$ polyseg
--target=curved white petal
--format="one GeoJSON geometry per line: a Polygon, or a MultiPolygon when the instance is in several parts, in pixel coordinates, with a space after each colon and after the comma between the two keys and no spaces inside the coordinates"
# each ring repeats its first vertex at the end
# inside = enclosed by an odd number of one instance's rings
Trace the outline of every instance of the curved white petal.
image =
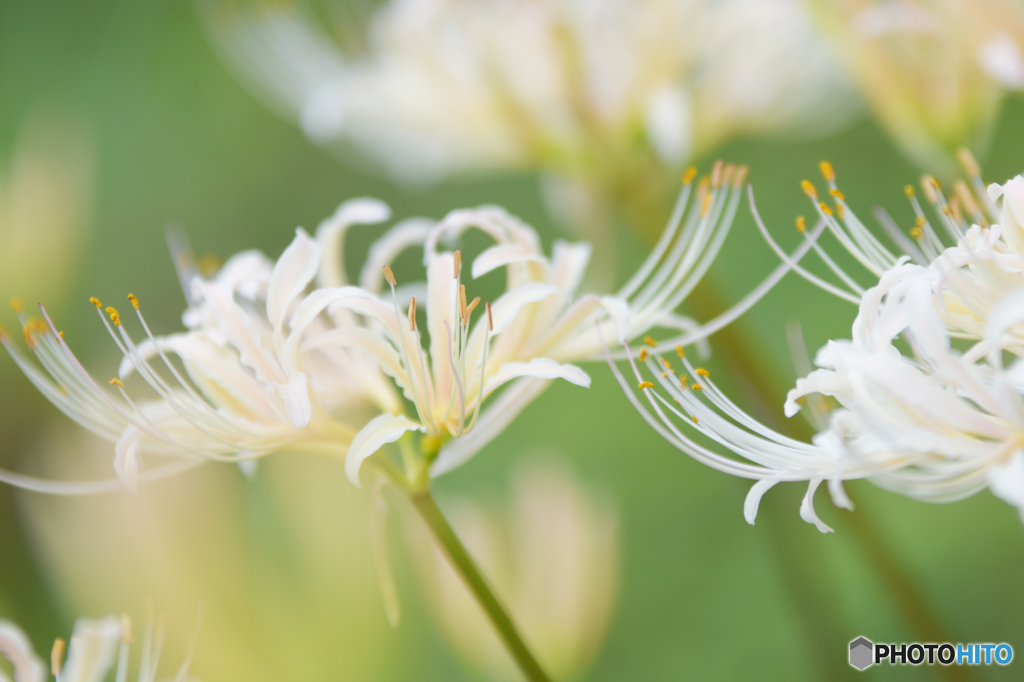
{"type": "Polygon", "coordinates": [[[755,482],[749,490],[744,502],[743,512],[746,522],[751,525],[754,525],[760,502],[764,494],[779,481],[768,479],[762,479],[755,482]]]}
{"type": "Polygon", "coordinates": [[[509,264],[521,262],[534,262],[545,263],[546,259],[541,255],[525,249],[519,244],[498,244],[487,249],[476,258],[472,265],[472,277],[476,279],[494,270],[509,264]]]}
{"type": "Polygon", "coordinates": [[[301,294],[316,274],[320,264],[321,250],[314,240],[300,227],[296,232],[296,237],[283,253],[277,262],[271,275],[268,287],[266,308],[269,322],[276,330],[281,327],[288,309],[294,299],[301,294]]]}
{"type": "Polygon", "coordinates": [[[548,358],[534,358],[528,363],[512,362],[502,365],[495,374],[488,378],[485,387],[485,396],[502,384],[513,379],[527,376],[542,379],[563,379],[579,386],[590,388],[591,378],[581,369],[573,365],[559,363],[548,358]]]}
{"type": "Polygon", "coordinates": [[[408,431],[426,431],[423,426],[403,416],[385,414],[377,417],[372,420],[356,434],[347,453],[345,461],[345,471],[349,479],[356,487],[360,487],[359,472],[362,462],[375,453],[385,444],[395,442],[408,431]]]}
{"type": "Polygon", "coordinates": [[[345,234],[350,227],[357,224],[375,224],[388,220],[391,215],[390,208],[383,202],[370,198],[357,198],[342,203],[332,216],[321,222],[316,232],[316,240],[324,254],[317,280],[319,287],[341,287],[347,284],[347,280],[344,265],[344,250],[343,246],[345,234]]]}
{"type": "Polygon", "coordinates": [[[834,531],[818,517],[814,509],[813,502],[813,497],[815,492],[822,481],[821,479],[814,479],[809,482],[808,489],[801,502],[800,513],[801,518],[808,523],[814,524],[819,531],[823,533],[830,533],[834,531]]]}
{"type": "Polygon", "coordinates": [[[130,492],[136,495],[139,475],[138,448],[141,433],[134,425],[128,425],[115,445],[115,457],[114,466],[115,472],[130,492]]]}
{"type": "Polygon", "coordinates": [[[305,374],[300,372],[292,372],[287,383],[269,383],[267,389],[267,393],[270,403],[283,419],[298,428],[304,428],[310,420],[312,409],[308,386],[308,380],[305,374]]]}
{"type": "Polygon", "coordinates": [[[42,661],[35,652],[29,639],[19,627],[8,621],[0,620],[0,653],[12,664],[15,682],[44,682],[46,675],[46,668],[42,661]]]}

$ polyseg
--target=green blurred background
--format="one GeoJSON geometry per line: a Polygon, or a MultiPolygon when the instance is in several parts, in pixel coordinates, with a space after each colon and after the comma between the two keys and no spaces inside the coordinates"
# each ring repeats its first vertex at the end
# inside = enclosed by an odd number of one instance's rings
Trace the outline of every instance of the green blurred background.
{"type": "MultiPolygon", "coordinates": [[[[468,465],[437,481],[437,498],[502,499],[516,461],[534,451],[559,452],[586,484],[611,496],[621,516],[622,564],[619,602],[609,634],[587,680],[841,679],[854,673],[846,665],[847,642],[861,634],[875,641],[915,641],[918,612],[900,607],[878,561],[892,560],[910,578],[952,641],[1009,642],[1024,656],[1023,532],[1015,510],[985,493],[955,504],[928,506],[855,482],[848,485],[858,511],[837,511],[822,492],[816,509],[837,533],[823,536],[798,517],[802,486],[780,486],[767,494],[754,528],[741,517],[747,484],[702,466],[666,445],[633,411],[603,365],[593,364],[591,390],[557,383],[468,465]]],[[[252,247],[276,257],[300,225],[312,229],[344,199],[369,195],[390,203],[397,217],[441,216],[453,208],[498,203],[537,227],[548,246],[561,233],[546,214],[535,177],[525,174],[467,178],[421,189],[395,185],[357,163],[342,163],[261,106],[233,80],[211,50],[190,3],[92,2],[0,3],[0,158],[7,158],[19,129],[32,111],[58,111],[77,119],[93,137],[96,165],[90,240],[64,296],[50,305],[79,355],[102,376],[116,367],[117,352],[97,326],[88,296],[120,301],[131,290],[143,300],[149,323],[159,333],[179,330],[184,303],[163,236],[167,225],[183,226],[197,251],[221,257],[252,247]]],[[[214,465],[119,498],[53,499],[0,486],[0,616],[23,624],[40,651],[69,631],[75,616],[124,611],[144,617],[149,596],[157,611],[206,607],[195,672],[206,679],[474,680],[453,654],[426,611],[399,541],[394,548],[404,615],[398,629],[388,629],[374,582],[364,515],[369,496],[346,483],[341,463],[281,455],[266,462],[252,483],[233,467],[214,465]],[[147,536],[145,560],[133,554],[139,536],[88,522],[117,510],[144,518],[162,505],[172,510],[173,530],[156,524],[134,531],[147,536]]],[[[781,242],[796,244],[793,217],[811,210],[797,184],[825,157],[834,163],[847,199],[865,220],[879,203],[906,226],[911,215],[901,189],[919,174],[869,121],[819,141],[735,141],[716,155],[749,164],[759,209],[781,242]]],[[[786,322],[799,318],[810,349],[848,334],[855,309],[791,276],[734,327],[753,360],[773,381],[778,411],[760,416],[786,429],[780,404],[794,377],[785,336],[786,322]]],[[[76,462],[91,456],[64,428],[64,420],[5,358],[0,369],[0,466],[21,471],[42,471],[41,453],[76,462]]],[[[776,264],[744,207],[710,278],[724,299],[737,300],[776,264]]],[[[1001,181],[1021,171],[1024,101],[1009,100],[990,151],[981,157],[987,179],[1001,181]]],[[[622,230],[618,282],[640,262],[648,245],[622,230]]],[[[870,668],[864,679],[936,679],[937,669],[870,668]]],[[[739,391],[733,359],[720,352],[706,364],[725,388],[739,391]]],[[[187,627],[171,619],[170,662],[175,665],[187,642],[187,627]]],[[[1014,665],[971,670],[969,679],[1017,679],[1014,665]]],[[[109,475],[113,451],[92,447],[93,472],[109,475]]],[[[354,236],[355,252],[370,241],[370,229],[354,236]]]]}

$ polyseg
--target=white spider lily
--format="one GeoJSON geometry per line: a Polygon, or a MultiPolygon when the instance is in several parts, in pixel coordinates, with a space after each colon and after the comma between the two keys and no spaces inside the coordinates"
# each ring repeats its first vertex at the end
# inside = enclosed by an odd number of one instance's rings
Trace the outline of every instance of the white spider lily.
{"type": "MultiPolygon", "coordinates": [[[[118,311],[91,298],[105,327],[124,356],[118,376],[103,387],[85,371],[44,310],[42,320],[22,318],[26,340],[42,366],[40,370],[6,334],[1,341],[25,374],[62,412],[101,437],[116,442],[115,470],[123,483],[132,490],[142,481],[173,473],[207,460],[243,462],[286,448],[343,457],[367,413],[397,409],[397,398],[376,367],[355,353],[333,347],[302,352],[298,333],[287,322],[320,268],[320,246],[301,229],[275,265],[256,252],[245,252],[229,260],[215,278],[206,281],[191,271],[184,256],[179,254],[192,303],[184,318],[190,332],[155,338],[145,321],[137,297],[128,295],[145,337],[139,344],[129,335],[118,311]],[[132,399],[124,383],[136,375],[156,393],[157,400],[132,399]],[[174,456],[178,460],[144,472],[140,465],[141,455],[174,456]]],[[[46,492],[85,493],[109,489],[110,482],[61,484],[0,472],[3,481],[46,492]]],[[[366,212],[359,201],[338,214],[350,223],[380,220],[380,210],[366,212]]],[[[318,331],[322,321],[305,322],[301,331],[318,331]]]]}
{"type": "MultiPolygon", "coordinates": [[[[790,439],[765,427],[730,402],[703,373],[683,357],[685,371],[705,377],[687,389],[661,355],[644,349],[639,356],[656,381],[645,380],[637,364],[632,367],[651,408],[647,409],[615,367],[617,377],[647,421],[679,449],[722,471],[758,481],[748,495],[744,514],[752,524],[761,495],[778,481],[810,481],[800,514],[823,531],[831,530],[815,515],[812,499],[818,485],[826,480],[836,506],[851,507],[841,481],[866,477],[881,486],[917,498],[935,502],[956,501],[986,488],[1024,511],[1024,415],[1021,378],[1024,326],[1024,263],[1019,216],[1024,214],[1024,179],[1019,176],[1002,186],[990,186],[991,199],[1002,197],[1001,223],[985,226],[980,205],[964,190],[957,191],[958,202],[946,202],[933,179],[925,184],[949,234],[959,237],[957,245],[938,252],[942,244],[914,200],[919,217],[912,233],[921,247],[913,256],[925,261],[924,266],[882,253],[879,244],[847,233],[847,247],[870,270],[892,259],[874,287],[857,291],[848,275],[835,268],[850,289],[842,294],[860,303],[850,341],[832,341],[817,353],[818,369],[796,383],[785,404],[787,417],[800,410],[800,400],[817,394],[834,398],[839,404],[810,444],[790,439]],[[744,462],[722,455],[685,435],[683,423],[748,461],[744,462]],[[893,342],[900,336],[909,344],[910,354],[902,353],[893,342]],[[982,224],[967,227],[962,213],[974,214],[982,224]],[[975,342],[961,351],[953,344],[956,338],[975,342]],[[672,401],[653,389],[657,383],[672,401]],[[1004,367],[1004,354],[1015,358],[1004,367]]],[[[835,190],[847,228],[861,227],[835,190]]],[[[825,205],[821,216],[841,229],[825,205]]]]}
{"type": "Polygon", "coordinates": [[[954,174],[953,152],[962,145],[977,147],[986,143],[1006,92],[1024,90],[1024,11],[1016,0],[909,0],[898,2],[879,0],[815,0],[811,9],[833,38],[871,111],[900,147],[921,166],[944,175],[954,174]]]}
{"type": "MultiPolygon", "coordinates": [[[[394,443],[413,430],[427,435],[421,446],[432,460],[431,475],[438,476],[465,462],[510,423],[554,378],[589,387],[590,378],[573,363],[600,359],[601,334],[620,342],[645,336],[655,328],[674,329],[673,343],[694,344],[734,319],[768,291],[789,269],[781,264],[753,293],[719,317],[700,327],[673,312],[700,280],[726,238],[740,199],[746,169],[717,163],[711,175],[693,188],[694,170],[686,174],[679,200],[662,239],[634,277],[614,296],[587,294],[574,298],[591,253],[588,245],[557,242],[551,258],[543,254],[535,231],[497,207],[456,211],[432,228],[402,225],[375,246],[378,255],[392,254],[413,242],[412,231],[423,240],[427,273],[426,306],[412,299],[402,307],[390,269],[384,268],[393,294],[389,304],[365,288],[343,287],[316,291],[297,309],[293,329],[324,311],[347,310],[370,320],[377,329],[345,328],[306,337],[302,344],[309,348],[336,345],[360,348],[375,356],[414,407],[415,415],[384,414],[369,423],[354,439],[345,464],[351,480],[357,483],[360,464],[387,443],[394,443]],[[496,242],[472,262],[474,279],[502,267],[507,271],[507,290],[471,325],[478,298],[468,303],[462,279],[461,252],[439,252],[438,242],[452,240],[471,228],[479,229],[496,242]],[[429,340],[424,342],[417,311],[425,307],[429,340]],[[511,383],[485,411],[481,405],[499,386],[511,383]]],[[[364,281],[372,290],[381,281],[364,271],[364,281]]]]}
{"type": "MultiPolygon", "coordinates": [[[[126,616],[117,617],[112,615],[99,619],[80,618],[76,621],[69,645],[60,639],[55,641],[51,655],[51,667],[55,682],[103,682],[113,670],[117,682],[127,681],[132,633],[130,621],[126,616]]],[[[16,624],[0,620],[0,653],[12,663],[15,682],[43,682],[47,679],[46,669],[26,636],[16,624]]],[[[162,645],[162,629],[154,633],[152,626],[147,626],[144,634],[142,657],[139,665],[138,682],[155,682],[162,645]]],[[[191,648],[186,658],[173,678],[174,682],[185,682],[190,679],[189,672],[192,655],[191,648]]],[[[0,672],[0,681],[8,679],[0,672]]]]}
{"type": "Polygon", "coordinates": [[[798,1],[790,0],[662,0],[589,2],[533,0],[518,2],[450,0],[393,0],[375,8],[345,7],[351,35],[341,35],[340,45],[307,13],[290,7],[209,2],[202,7],[215,44],[250,85],[319,143],[349,140],[400,177],[431,177],[476,168],[541,168],[573,177],[634,174],[646,164],[674,168],[735,134],[783,132],[834,125],[846,107],[835,106],[847,89],[841,70],[798,1]],[[824,107],[838,115],[821,115],[824,107]]]}

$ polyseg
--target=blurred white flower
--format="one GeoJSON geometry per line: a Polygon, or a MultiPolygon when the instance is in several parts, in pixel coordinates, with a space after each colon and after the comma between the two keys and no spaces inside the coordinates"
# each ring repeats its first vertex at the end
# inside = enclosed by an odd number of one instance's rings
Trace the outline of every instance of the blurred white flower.
{"type": "MultiPolygon", "coordinates": [[[[51,669],[56,682],[104,682],[112,671],[119,682],[127,680],[132,633],[130,621],[125,616],[119,617],[111,615],[100,619],[78,618],[68,645],[61,639],[55,640],[51,655],[51,669]]],[[[33,649],[31,643],[18,626],[7,621],[0,620],[0,652],[13,664],[14,682],[45,682],[46,668],[33,649]]],[[[139,682],[155,682],[161,653],[163,633],[159,628],[155,634],[151,624],[145,630],[140,664],[137,678],[139,682]]],[[[176,682],[187,682],[190,678],[191,651],[172,679],[176,682]]],[[[6,679],[1,672],[0,679],[6,679]]]]}
{"type": "Polygon", "coordinates": [[[917,247],[903,236],[896,239],[909,253],[897,258],[874,239],[845,203],[829,165],[822,166],[836,202],[835,210],[820,202],[812,185],[804,183],[821,215],[848,251],[878,277],[877,284],[864,290],[820,248],[816,249],[847,287],[846,291],[802,271],[811,280],[859,305],[850,341],[831,341],[816,354],[819,368],[797,382],[784,407],[789,417],[801,409],[801,399],[818,394],[838,401],[810,445],[775,433],[746,414],[717,389],[708,375],[681,356],[683,368],[697,383],[688,387],[686,375],[679,379],[659,351],[641,350],[640,359],[655,381],[646,381],[636,364],[632,367],[650,406],[649,412],[615,367],[620,383],[648,421],[674,445],[706,464],[735,475],[757,480],[746,500],[745,515],[752,524],[762,494],[779,481],[810,481],[800,515],[823,531],[831,530],[815,515],[812,494],[826,480],[836,506],[851,508],[841,481],[866,477],[883,487],[927,501],[946,502],[961,499],[986,488],[1021,509],[1024,519],[1024,421],[1022,341],[1024,337],[1024,234],[1019,216],[1024,216],[1024,177],[990,187],[987,195],[969,157],[963,157],[980,194],[960,185],[948,203],[935,179],[925,178],[924,187],[942,225],[958,245],[945,249],[912,192],[906,191],[919,218],[911,232],[917,247]],[[682,423],[748,461],[727,458],[682,433],[682,423]],[[1001,211],[990,202],[1002,197],[1001,211]],[[657,383],[668,396],[653,390],[657,383]]]}
{"type": "MultiPolygon", "coordinates": [[[[546,669],[557,680],[579,679],[595,657],[610,624],[616,598],[619,563],[618,525],[616,515],[601,497],[588,490],[569,471],[546,459],[544,464],[529,464],[514,480],[511,507],[503,512],[464,501],[452,501],[452,523],[488,578],[493,581],[546,669]]],[[[491,680],[521,680],[479,608],[437,547],[422,533],[410,533],[418,559],[416,563],[429,603],[445,634],[459,655],[482,675],[491,680]]]]}
{"type": "Polygon", "coordinates": [[[393,0],[360,15],[358,5],[340,18],[338,44],[309,12],[287,5],[208,2],[201,6],[213,40],[247,83],[318,142],[350,141],[400,178],[427,178],[483,168],[538,168],[573,177],[613,179],[636,174],[639,162],[676,168],[733,135],[820,131],[841,122],[847,88],[840,69],[797,0],[675,0],[545,1],[393,0]]]}
{"type": "Polygon", "coordinates": [[[64,298],[70,281],[76,271],[86,239],[92,201],[93,152],[90,139],[77,124],[65,117],[36,113],[22,124],[9,157],[0,166],[0,234],[4,247],[0,252],[0,293],[9,296],[16,293],[38,300],[54,300],[64,298]]]}
{"type": "Polygon", "coordinates": [[[942,175],[954,175],[953,152],[960,147],[984,148],[1006,91],[1024,89],[1024,7],[1015,0],[909,0],[895,3],[878,0],[817,0],[811,5],[844,55],[850,71],[872,111],[900,147],[921,166],[942,175]]]}
{"type": "MultiPolygon", "coordinates": [[[[178,248],[176,258],[190,303],[183,320],[190,331],[157,338],[151,333],[135,295],[128,295],[145,339],[133,342],[117,310],[91,298],[105,327],[124,356],[118,376],[103,388],[83,368],[44,310],[42,320],[22,317],[25,338],[43,368],[30,360],[9,336],[0,339],[25,374],[65,414],[103,438],[116,442],[115,471],[127,488],[208,461],[245,462],[283,449],[344,457],[349,478],[358,485],[360,464],[386,444],[398,441],[409,431],[421,431],[422,468],[409,474],[414,481],[430,467],[435,476],[463,463],[500,432],[555,377],[586,386],[590,377],[571,363],[600,357],[599,333],[618,342],[645,336],[656,328],[673,330],[671,343],[696,344],[750,307],[788,271],[789,264],[779,265],[757,289],[719,317],[700,326],[673,313],[702,278],[727,236],[741,197],[746,168],[717,163],[709,176],[694,184],[696,169],[689,170],[668,227],[642,268],[614,296],[575,295],[590,255],[589,245],[558,242],[550,259],[543,254],[535,231],[497,207],[455,212],[436,225],[422,220],[403,221],[372,246],[358,287],[347,283],[342,250],[346,230],[354,224],[381,222],[390,216],[387,207],[368,198],[347,202],[310,237],[301,229],[275,265],[254,251],[236,255],[210,280],[199,275],[186,250],[178,248]],[[495,241],[471,265],[474,279],[505,267],[507,289],[470,324],[480,299],[469,301],[462,280],[461,253],[438,251],[438,242],[454,240],[469,228],[478,228],[495,241]],[[423,248],[427,283],[399,289],[387,262],[409,247],[423,248]],[[124,383],[137,375],[158,399],[132,399],[124,383]],[[422,339],[414,292],[425,302],[427,340],[422,339]],[[139,460],[145,455],[173,458],[169,463],[145,469],[139,460]],[[509,381],[511,385],[485,410],[480,410],[486,398],[509,381]],[[391,285],[391,302],[379,297],[383,278],[391,285]],[[414,408],[408,414],[395,386],[414,408]]],[[[55,483],[0,471],[0,480],[46,492],[84,493],[109,489],[112,482],[55,483]]],[[[811,246],[808,241],[790,258],[798,258],[811,246]]]]}

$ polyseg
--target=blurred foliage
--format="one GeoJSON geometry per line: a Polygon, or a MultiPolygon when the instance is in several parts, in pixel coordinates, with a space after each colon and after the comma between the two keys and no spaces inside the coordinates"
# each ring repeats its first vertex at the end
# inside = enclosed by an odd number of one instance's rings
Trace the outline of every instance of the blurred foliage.
{"type": "MultiPolygon", "coordinates": [[[[253,100],[216,60],[188,3],[55,2],[0,4],[0,158],[7,158],[23,120],[37,107],[69,112],[92,133],[96,156],[92,240],[57,312],[70,343],[100,373],[113,370],[118,355],[98,326],[86,298],[120,299],[132,290],[147,304],[150,325],[162,333],[179,329],[183,301],[163,239],[166,225],[182,225],[198,252],[223,257],[253,247],[275,256],[287,245],[297,224],[312,227],[345,198],[370,194],[390,203],[399,218],[485,203],[502,204],[537,227],[548,244],[558,234],[544,210],[536,179],[527,175],[469,178],[432,187],[404,188],[333,158],[253,100]]],[[[195,672],[211,680],[330,676],[349,670],[360,679],[471,680],[432,624],[403,551],[395,550],[404,617],[397,630],[388,630],[368,563],[364,513],[288,506],[330,497],[345,509],[364,509],[369,497],[346,483],[339,462],[281,456],[267,463],[250,484],[233,467],[207,468],[143,490],[141,500],[53,500],[0,487],[0,616],[22,623],[42,652],[84,610],[145,612],[145,605],[113,597],[125,576],[131,576],[130,596],[154,596],[157,608],[191,611],[201,598],[210,603],[195,672]],[[175,541],[148,538],[188,571],[234,571],[236,610],[220,606],[226,595],[185,591],[173,596],[159,589],[159,562],[132,559],[133,539],[68,521],[99,505],[131,511],[162,499],[184,510],[175,541]],[[314,528],[355,582],[331,600],[335,624],[321,612],[301,629],[310,640],[281,636],[316,601],[317,593],[295,596],[294,584],[314,579],[290,535],[308,539],[314,528]],[[233,503],[230,520],[245,527],[252,563],[237,563],[209,531],[201,500],[233,503]],[[66,524],[75,530],[75,544],[54,549],[52,531],[66,524]],[[232,654],[250,662],[218,665],[218,645],[233,637],[232,654]],[[293,586],[274,596],[258,590],[270,579],[293,586]],[[255,613],[272,627],[234,615],[255,613]],[[277,664],[261,666],[272,646],[277,664]]],[[[553,449],[564,453],[583,480],[612,493],[621,512],[622,574],[618,611],[588,679],[841,679],[848,676],[846,644],[857,635],[885,641],[912,641],[914,634],[845,518],[821,496],[818,511],[838,532],[824,537],[798,517],[801,486],[780,486],[767,494],[755,527],[746,526],[740,513],[747,484],[706,468],[670,448],[632,411],[608,372],[595,363],[591,390],[557,384],[468,465],[438,482],[438,499],[506,496],[510,472],[522,452],[553,449]]],[[[1022,530],[1014,509],[985,493],[955,504],[933,506],[905,499],[857,482],[849,486],[862,517],[877,529],[877,541],[910,575],[954,641],[1006,641],[1024,647],[1024,589],[1017,572],[1024,561],[1022,530]]],[[[843,133],[814,143],[736,141],[718,153],[749,164],[760,212],[783,243],[796,244],[793,217],[811,210],[797,183],[815,173],[820,158],[832,160],[848,200],[865,217],[878,204],[908,225],[902,186],[918,174],[867,121],[843,133]]],[[[833,337],[847,337],[855,310],[791,276],[736,325],[751,358],[772,380],[779,408],[793,380],[784,324],[798,317],[811,350],[833,337]]],[[[61,418],[5,360],[0,377],[0,466],[37,472],[40,437],[61,418]]],[[[776,265],[744,208],[710,278],[725,300],[737,300],[776,265]]],[[[1021,170],[1024,102],[1009,100],[984,167],[987,178],[1001,181],[1021,170]]],[[[638,263],[647,246],[624,230],[619,232],[620,276],[638,263]]],[[[865,679],[933,679],[936,671],[921,669],[871,669],[865,679]]],[[[728,353],[706,364],[726,390],[737,390],[728,353]]],[[[87,456],[83,447],[62,445],[49,454],[77,461],[87,456]]],[[[1012,668],[976,670],[981,679],[1011,679],[1012,668]]],[[[355,253],[371,239],[369,228],[354,235],[355,253]]],[[[93,471],[108,471],[113,449],[98,461],[93,471]]]]}

